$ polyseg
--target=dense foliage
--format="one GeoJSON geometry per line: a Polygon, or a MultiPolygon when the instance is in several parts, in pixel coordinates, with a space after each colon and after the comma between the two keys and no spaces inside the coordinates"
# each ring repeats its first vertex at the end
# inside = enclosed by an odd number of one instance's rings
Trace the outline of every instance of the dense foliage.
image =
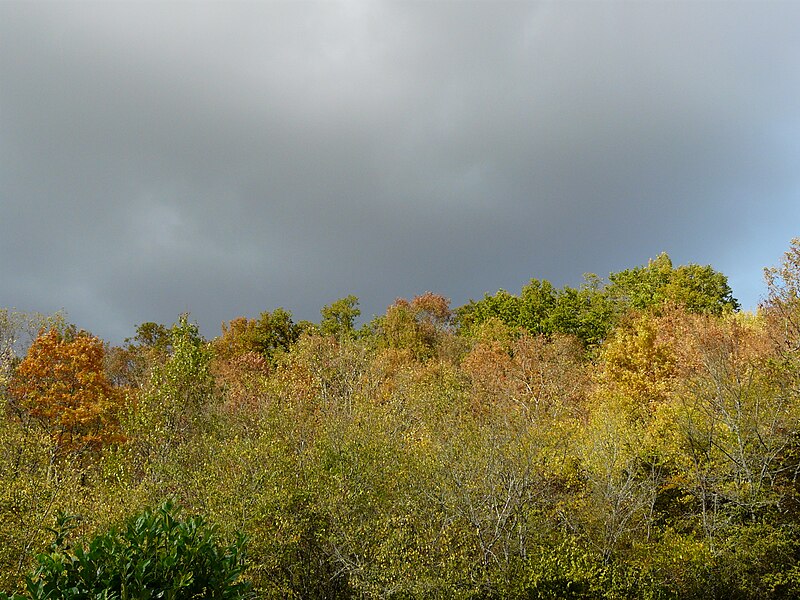
{"type": "Polygon", "coordinates": [[[291,312],[280,308],[224,323],[219,337],[206,341],[185,315],[171,326],[147,322],[121,347],[110,347],[58,320],[0,312],[0,390],[5,409],[0,420],[0,589],[33,597],[129,598],[150,597],[244,597],[247,580],[258,598],[743,598],[794,598],[800,595],[800,264],[800,240],[796,240],[777,266],[767,270],[766,302],[753,313],[741,313],[723,274],[699,265],[674,266],[665,254],[645,265],[561,289],[534,278],[516,295],[502,290],[453,310],[446,298],[430,292],[393,303],[384,313],[358,329],[358,300],[351,295],[323,307],[319,324],[294,322],[291,312]],[[206,519],[182,521],[165,498],[206,519]],[[81,515],[67,529],[60,514],[81,515]]]}
{"type": "Polygon", "coordinates": [[[56,538],[49,551],[37,556],[38,566],[26,582],[26,594],[13,596],[13,600],[45,600],[49,599],[76,600],[91,599],[148,600],[155,597],[170,600],[186,600],[197,598],[236,600],[249,597],[249,585],[239,579],[243,569],[243,537],[226,548],[219,547],[213,528],[198,516],[183,520],[175,506],[169,500],[154,510],[147,510],[129,519],[121,531],[114,529],[97,535],[86,544],[70,548],[65,539],[73,517],[58,515],[56,538]]]}

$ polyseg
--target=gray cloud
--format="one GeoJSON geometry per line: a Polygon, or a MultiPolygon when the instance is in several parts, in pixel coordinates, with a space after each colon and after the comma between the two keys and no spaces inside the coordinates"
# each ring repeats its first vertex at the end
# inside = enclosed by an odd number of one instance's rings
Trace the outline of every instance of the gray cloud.
{"type": "Polygon", "coordinates": [[[587,270],[601,274],[639,264],[666,249],[676,261],[710,263],[727,274],[744,305],[754,306],[762,290],[761,267],[776,262],[800,223],[799,176],[800,7],[777,3],[350,3],[196,3],[0,3],[0,276],[3,305],[45,312],[63,307],[78,324],[117,342],[143,320],[170,321],[188,309],[211,336],[223,320],[285,305],[301,318],[316,319],[319,307],[345,294],[358,294],[366,315],[380,312],[398,295],[409,296],[430,289],[451,296],[457,304],[501,287],[516,290],[532,276],[575,285],[587,270]]]}

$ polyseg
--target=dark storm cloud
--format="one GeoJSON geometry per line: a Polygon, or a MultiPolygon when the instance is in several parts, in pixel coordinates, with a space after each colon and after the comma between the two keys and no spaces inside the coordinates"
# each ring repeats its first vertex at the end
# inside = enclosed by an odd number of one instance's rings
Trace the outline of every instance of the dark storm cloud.
{"type": "Polygon", "coordinates": [[[144,320],[172,322],[180,311],[190,310],[211,336],[221,321],[283,305],[302,318],[316,319],[320,306],[348,293],[358,294],[366,315],[379,312],[396,297],[432,289],[452,297],[456,304],[501,287],[516,290],[532,276],[575,285],[587,270],[605,275],[668,251],[676,261],[710,263],[730,276],[736,294],[750,307],[759,299],[761,266],[775,262],[800,224],[799,177],[800,9],[791,4],[409,3],[257,3],[253,4],[0,3],[0,276],[3,305],[46,312],[63,307],[78,324],[117,341],[144,320]]]}

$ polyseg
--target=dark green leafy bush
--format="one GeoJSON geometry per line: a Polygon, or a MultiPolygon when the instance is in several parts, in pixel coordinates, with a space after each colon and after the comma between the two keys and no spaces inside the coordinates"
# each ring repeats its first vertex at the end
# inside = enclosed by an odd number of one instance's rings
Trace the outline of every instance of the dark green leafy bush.
{"type": "MultiPolygon", "coordinates": [[[[251,597],[249,584],[240,578],[244,567],[244,538],[240,536],[228,547],[220,546],[215,529],[200,517],[180,518],[180,510],[171,502],[166,502],[154,510],[149,509],[129,519],[122,530],[113,529],[90,540],[88,545],[78,545],[72,550],[65,541],[72,517],[60,516],[57,523],[55,540],[50,551],[37,556],[38,567],[27,579],[27,596],[13,596],[10,600],[117,600],[147,600],[151,599],[184,600],[195,598],[227,600],[251,597]]],[[[0,600],[8,600],[8,596],[0,593],[0,600]]]]}

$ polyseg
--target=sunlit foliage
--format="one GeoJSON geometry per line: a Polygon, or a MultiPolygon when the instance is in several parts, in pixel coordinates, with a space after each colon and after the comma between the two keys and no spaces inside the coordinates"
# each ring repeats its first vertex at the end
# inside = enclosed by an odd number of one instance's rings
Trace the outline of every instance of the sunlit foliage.
{"type": "Polygon", "coordinates": [[[23,420],[36,422],[48,433],[61,453],[89,449],[96,449],[122,439],[117,425],[121,401],[119,394],[106,379],[103,367],[104,348],[101,340],[84,332],[62,334],[53,329],[40,333],[15,371],[8,388],[11,409],[23,420]]]}
{"type": "MultiPolygon", "coordinates": [[[[531,279],[517,295],[502,291],[453,310],[445,296],[429,292],[393,303],[385,313],[359,328],[358,298],[349,295],[321,308],[319,323],[295,323],[289,310],[278,309],[225,322],[219,336],[207,341],[185,314],[172,327],[144,322],[124,345],[104,351],[100,341],[66,326],[45,329],[22,358],[26,325],[11,313],[0,313],[4,410],[0,424],[0,589],[23,593],[26,574],[37,565],[55,565],[55,580],[74,574],[57,561],[80,561],[73,550],[47,547],[58,511],[82,515],[69,539],[103,565],[128,566],[119,542],[126,515],[137,514],[170,498],[217,525],[222,539],[246,534],[249,552],[236,558],[256,597],[280,599],[529,599],[533,598],[678,599],[784,599],[800,597],[800,246],[796,239],[777,266],[767,270],[767,298],[756,313],[741,313],[724,276],[707,266],[674,266],[667,255],[603,279],[589,274],[578,287],[557,288],[545,280],[531,279]],[[92,554],[92,540],[109,540],[109,552],[92,554]]],[[[173,554],[154,552],[160,562],[172,564],[173,554]]]]}

